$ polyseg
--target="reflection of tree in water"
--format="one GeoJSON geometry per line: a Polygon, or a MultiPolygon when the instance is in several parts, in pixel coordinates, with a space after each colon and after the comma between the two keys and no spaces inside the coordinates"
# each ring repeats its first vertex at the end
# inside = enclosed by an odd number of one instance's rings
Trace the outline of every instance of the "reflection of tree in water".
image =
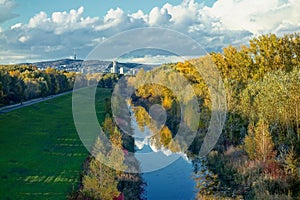
{"type": "Polygon", "coordinates": [[[196,184],[195,189],[197,192],[197,199],[205,199],[210,195],[215,194],[219,184],[217,179],[217,175],[212,172],[208,169],[207,164],[205,158],[199,159],[201,158],[193,158],[192,162],[194,170],[193,179],[195,180],[196,184]]]}
{"type": "Polygon", "coordinates": [[[158,123],[152,118],[144,107],[140,106],[137,106],[132,108],[138,127],[142,132],[144,131],[146,126],[152,133],[152,136],[150,137],[150,141],[152,145],[154,145],[156,149],[163,149],[161,148],[167,149],[175,153],[176,152],[180,152],[183,150],[182,149],[178,143],[173,139],[174,136],[171,130],[166,125],[158,123]]]}
{"type": "MultiPolygon", "coordinates": [[[[130,77],[127,84],[132,85],[139,86],[131,97],[132,99],[131,103],[134,108],[133,112],[139,128],[143,132],[146,126],[153,134],[150,138],[150,144],[159,150],[160,149],[168,150],[174,153],[184,153],[193,163],[194,171],[193,178],[197,184],[195,189],[199,194],[199,198],[214,191],[218,188],[217,176],[210,172],[202,161],[195,156],[199,151],[207,130],[211,114],[211,107],[210,92],[205,82],[202,78],[203,74],[199,74],[197,67],[204,67],[203,71],[208,73],[203,75],[208,79],[213,79],[209,76],[210,64],[205,59],[196,65],[193,65],[189,62],[165,65],[150,72],[146,72],[142,71],[138,73],[136,77],[130,77]],[[164,123],[156,123],[161,121],[159,117],[151,113],[151,107],[157,104],[161,105],[167,115],[164,123]],[[146,80],[151,80],[150,83],[143,84],[146,80]],[[195,127],[198,133],[194,136],[195,127]],[[199,115],[195,115],[196,111],[199,115]]],[[[211,80],[214,84],[216,80],[211,80]]]]}
{"type": "MultiPolygon", "coordinates": [[[[210,80],[211,79],[209,71],[211,63],[204,59],[196,63],[187,62],[174,64],[167,64],[148,72],[142,70],[134,77],[128,78],[128,85],[135,87],[136,91],[131,97],[133,106],[141,106],[145,109],[139,112],[136,117],[139,124],[139,128],[143,131],[143,126],[150,124],[154,134],[151,141],[155,142],[155,146],[160,147],[170,148],[174,151],[187,149],[196,155],[199,151],[209,124],[211,113],[211,109],[210,92],[205,82],[202,77],[203,76],[210,80]],[[153,131],[153,124],[149,119],[150,107],[156,104],[162,105],[167,115],[164,126],[160,126],[153,131]],[[198,68],[202,67],[207,74],[200,74],[198,68]],[[171,132],[172,137],[171,140],[168,130],[171,132]],[[196,130],[197,134],[195,135],[196,130]]],[[[211,80],[213,84],[217,80],[211,80]]]]}
{"type": "MultiPolygon", "coordinates": [[[[151,117],[145,108],[141,106],[135,106],[137,107],[132,107],[133,113],[139,128],[141,131],[145,131],[145,126],[154,134],[150,138],[150,143],[157,149],[165,149],[169,150],[173,153],[179,153],[184,151],[183,145],[181,141],[175,140],[172,131],[165,125],[158,129],[155,122],[151,117]]],[[[192,177],[196,183],[195,190],[197,193],[197,198],[201,198],[214,193],[218,190],[218,184],[217,175],[210,171],[207,167],[204,159],[197,158],[190,152],[183,152],[187,154],[188,158],[192,161],[193,167],[193,173],[192,177]]]]}
{"type": "Polygon", "coordinates": [[[151,118],[150,116],[144,107],[140,106],[136,106],[138,107],[134,107],[132,108],[134,115],[134,116],[137,122],[138,127],[142,132],[144,131],[144,127],[146,126],[150,128],[153,127],[152,129],[151,130],[153,129],[154,132],[153,125],[151,122],[151,118]]]}

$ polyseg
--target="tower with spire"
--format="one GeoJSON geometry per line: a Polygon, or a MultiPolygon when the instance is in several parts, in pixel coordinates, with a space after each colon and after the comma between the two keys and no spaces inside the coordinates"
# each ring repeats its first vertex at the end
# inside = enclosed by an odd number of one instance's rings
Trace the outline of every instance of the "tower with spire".
{"type": "Polygon", "coordinates": [[[78,59],[76,57],[76,52],[74,47],[74,58],[73,56],[74,60],[78,59]]]}

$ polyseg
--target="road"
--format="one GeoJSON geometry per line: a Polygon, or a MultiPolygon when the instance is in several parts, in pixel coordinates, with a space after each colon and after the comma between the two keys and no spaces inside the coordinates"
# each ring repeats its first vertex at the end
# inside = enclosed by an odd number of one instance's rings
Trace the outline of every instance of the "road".
{"type": "Polygon", "coordinates": [[[7,106],[1,107],[0,108],[0,114],[1,114],[13,111],[14,110],[16,110],[20,108],[28,106],[41,102],[58,97],[63,95],[68,94],[73,92],[73,90],[69,91],[63,93],[60,93],[55,95],[51,95],[46,97],[33,99],[20,103],[7,106]]]}

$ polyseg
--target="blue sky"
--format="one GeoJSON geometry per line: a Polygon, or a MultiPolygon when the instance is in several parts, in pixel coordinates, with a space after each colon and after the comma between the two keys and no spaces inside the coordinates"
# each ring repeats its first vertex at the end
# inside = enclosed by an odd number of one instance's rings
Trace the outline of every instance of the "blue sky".
{"type": "MultiPolygon", "coordinates": [[[[153,1],[143,0],[71,0],[43,0],[0,0],[0,63],[10,63],[29,62],[42,60],[66,58],[72,56],[73,48],[77,49],[79,58],[84,59],[95,46],[113,35],[135,28],[159,27],[178,31],[196,40],[208,51],[220,51],[225,47],[229,45],[237,46],[241,44],[246,44],[249,39],[260,34],[273,33],[280,35],[300,31],[300,0],[266,0],[262,1],[246,0],[175,0],[171,1],[157,0],[153,1]]],[[[159,32],[158,34],[150,37],[160,37],[159,32]]]]}

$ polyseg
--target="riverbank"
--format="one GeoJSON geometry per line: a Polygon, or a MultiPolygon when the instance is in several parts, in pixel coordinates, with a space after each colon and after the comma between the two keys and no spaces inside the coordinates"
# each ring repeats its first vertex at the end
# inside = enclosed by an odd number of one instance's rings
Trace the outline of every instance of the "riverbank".
{"type": "Polygon", "coordinates": [[[140,200],[144,199],[143,194],[144,183],[139,173],[130,173],[125,171],[130,171],[139,172],[139,162],[132,156],[127,156],[129,152],[134,152],[134,142],[132,137],[118,128],[112,118],[111,105],[111,88],[102,88],[98,87],[95,98],[95,106],[99,124],[101,125],[103,132],[108,140],[112,144],[111,148],[106,149],[102,139],[100,139],[100,129],[98,138],[95,138],[94,144],[90,155],[89,155],[84,163],[80,185],[74,192],[70,194],[69,199],[77,200],[82,199],[103,199],[101,200],[122,199],[129,200],[133,199],[140,200]],[[103,160],[99,160],[99,158],[106,158],[103,160]],[[132,167],[136,169],[128,169],[132,167]],[[106,95],[104,95],[103,90],[104,90],[106,95]]]}

